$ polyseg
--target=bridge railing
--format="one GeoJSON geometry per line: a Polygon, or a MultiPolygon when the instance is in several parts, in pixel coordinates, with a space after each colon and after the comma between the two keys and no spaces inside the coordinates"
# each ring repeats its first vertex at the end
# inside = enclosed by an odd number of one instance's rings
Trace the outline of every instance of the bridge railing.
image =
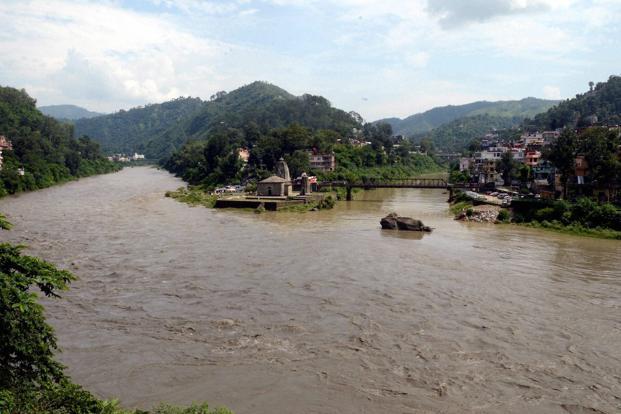
{"type": "Polygon", "coordinates": [[[389,180],[378,178],[367,178],[359,181],[331,181],[318,183],[319,186],[326,187],[330,186],[337,187],[396,187],[429,188],[446,188],[450,186],[446,179],[424,178],[416,178],[394,179],[389,180]]]}

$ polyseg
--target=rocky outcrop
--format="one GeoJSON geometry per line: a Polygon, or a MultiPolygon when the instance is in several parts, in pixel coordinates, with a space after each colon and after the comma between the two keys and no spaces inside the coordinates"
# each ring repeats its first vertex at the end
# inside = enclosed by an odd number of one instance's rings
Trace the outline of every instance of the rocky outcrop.
{"type": "Polygon", "coordinates": [[[498,217],[499,211],[499,207],[493,206],[476,206],[478,207],[469,208],[462,211],[456,215],[455,220],[475,222],[484,223],[496,223],[498,217]]]}
{"type": "Polygon", "coordinates": [[[430,227],[426,226],[419,220],[413,219],[409,217],[400,217],[395,213],[391,213],[379,221],[383,229],[395,229],[407,231],[416,231],[431,232],[432,230],[430,227]]]}

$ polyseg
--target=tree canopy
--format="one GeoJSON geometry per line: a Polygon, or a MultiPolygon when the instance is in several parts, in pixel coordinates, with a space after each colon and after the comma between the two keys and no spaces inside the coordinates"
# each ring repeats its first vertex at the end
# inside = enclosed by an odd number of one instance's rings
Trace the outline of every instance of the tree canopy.
{"type": "Polygon", "coordinates": [[[35,106],[36,102],[25,91],[7,87],[0,87],[0,135],[4,135],[12,144],[12,149],[2,151],[3,163],[0,172],[0,197],[7,194],[44,188],[74,178],[113,171],[117,168],[114,164],[105,159],[101,155],[98,144],[87,137],[76,139],[72,138],[73,132],[71,125],[60,123],[54,119],[43,115],[35,106]]]}

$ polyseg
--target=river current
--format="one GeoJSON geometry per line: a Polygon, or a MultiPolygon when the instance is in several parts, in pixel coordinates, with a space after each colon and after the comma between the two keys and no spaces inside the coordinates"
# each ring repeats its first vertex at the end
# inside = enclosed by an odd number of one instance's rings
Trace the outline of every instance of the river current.
{"type": "Polygon", "coordinates": [[[447,211],[446,194],[438,190],[377,190],[357,194],[357,201],[339,203],[335,210],[303,213],[263,213],[193,208],[163,196],[184,183],[164,172],[144,166],[0,200],[0,208],[15,225],[11,232],[0,232],[0,239],[27,244],[29,251],[75,273],[79,278],[61,300],[44,300],[49,321],[55,327],[63,352],[59,355],[74,380],[103,398],[119,398],[124,406],[148,408],[161,401],[186,404],[205,400],[214,405],[226,405],[239,414],[284,413],[621,413],[621,243],[559,234],[513,226],[462,223],[454,221],[447,211]],[[379,219],[391,211],[418,218],[436,230],[430,235],[380,230],[379,219]]]}

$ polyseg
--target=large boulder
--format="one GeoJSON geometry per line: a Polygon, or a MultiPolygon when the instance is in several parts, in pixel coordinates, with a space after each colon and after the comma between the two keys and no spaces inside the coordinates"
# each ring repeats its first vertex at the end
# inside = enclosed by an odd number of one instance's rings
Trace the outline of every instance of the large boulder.
{"type": "Polygon", "coordinates": [[[397,221],[397,226],[399,230],[418,231],[422,231],[424,227],[422,221],[414,219],[407,217],[399,217],[395,220],[397,221]]]}
{"type": "Polygon", "coordinates": [[[414,219],[407,217],[400,217],[395,213],[391,213],[379,221],[383,229],[396,229],[408,231],[422,231],[429,232],[432,230],[430,227],[426,226],[419,220],[414,219]]]}
{"type": "Polygon", "coordinates": [[[397,219],[398,215],[395,213],[391,213],[385,217],[380,220],[380,223],[382,227],[382,229],[397,229],[397,219]]]}

